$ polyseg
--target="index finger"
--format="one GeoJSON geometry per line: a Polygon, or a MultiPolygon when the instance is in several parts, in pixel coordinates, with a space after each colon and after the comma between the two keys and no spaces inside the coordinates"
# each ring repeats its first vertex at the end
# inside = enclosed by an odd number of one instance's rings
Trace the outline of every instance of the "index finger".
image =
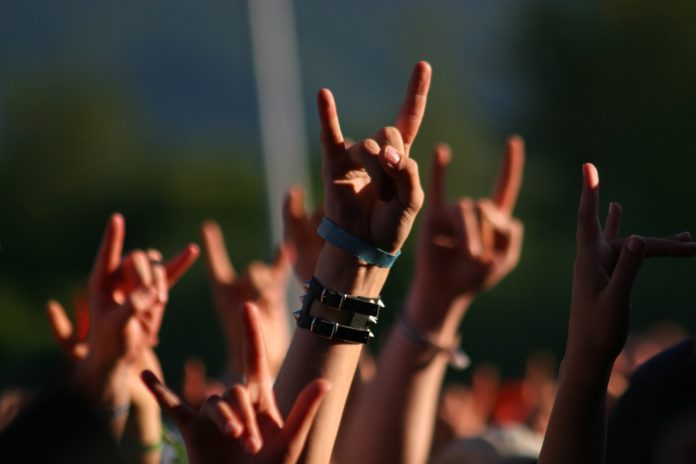
{"type": "Polygon", "coordinates": [[[321,139],[325,156],[336,156],[342,154],[345,150],[345,145],[341,131],[335,101],[330,89],[323,88],[318,92],[317,99],[318,111],[321,128],[321,139]]]}
{"type": "Polygon", "coordinates": [[[509,214],[514,208],[520,188],[523,174],[525,153],[523,138],[513,135],[507,139],[505,151],[498,178],[493,195],[493,201],[502,211],[509,214]]]}
{"type": "Polygon", "coordinates": [[[183,403],[177,395],[160,381],[160,380],[155,374],[148,370],[144,370],[141,374],[141,379],[153,395],[161,407],[168,413],[181,432],[195,417],[195,413],[183,403]]]}
{"type": "Polygon", "coordinates": [[[432,71],[431,66],[426,61],[419,61],[414,68],[408,85],[406,97],[402,105],[396,122],[396,126],[401,133],[407,153],[417,134],[424,115],[427,101],[427,97],[431,81],[432,71]]]}
{"type": "Polygon", "coordinates": [[[105,231],[93,268],[91,276],[91,281],[93,285],[100,286],[104,284],[109,275],[117,270],[120,264],[125,232],[125,222],[123,216],[118,213],[114,213],[110,218],[105,231]]]}
{"type": "Polygon", "coordinates": [[[596,167],[590,163],[583,164],[583,186],[578,213],[577,226],[578,247],[584,244],[593,243],[600,238],[602,232],[600,227],[598,214],[599,206],[599,176],[596,167]]]}
{"type": "Polygon", "coordinates": [[[445,144],[440,144],[435,147],[431,163],[430,182],[428,196],[430,200],[429,203],[431,207],[440,207],[444,206],[445,190],[445,170],[451,159],[451,151],[449,146],[445,144]]]}

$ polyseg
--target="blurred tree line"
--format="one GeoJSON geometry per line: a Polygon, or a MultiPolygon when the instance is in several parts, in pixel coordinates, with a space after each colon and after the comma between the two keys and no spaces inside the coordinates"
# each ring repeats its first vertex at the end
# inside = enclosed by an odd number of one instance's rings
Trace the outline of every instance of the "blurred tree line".
{"type": "MultiPolygon", "coordinates": [[[[576,206],[580,187],[580,163],[593,160],[601,171],[603,204],[616,199],[625,207],[624,231],[659,235],[696,229],[696,222],[690,214],[694,188],[696,99],[696,3],[683,0],[652,1],[560,2],[537,0],[515,4],[515,28],[509,32],[511,60],[506,71],[520,86],[520,109],[507,118],[481,120],[460,109],[466,96],[455,93],[456,83],[437,78],[417,151],[425,181],[428,173],[428,146],[451,132],[456,155],[448,177],[450,194],[488,194],[504,138],[512,129],[526,138],[529,159],[517,214],[526,224],[526,240],[520,267],[493,292],[475,303],[462,328],[464,347],[475,361],[492,361],[510,376],[521,372],[527,352],[541,347],[562,355],[570,294],[576,206]]],[[[59,73],[22,76],[1,91],[0,183],[0,384],[18,372],[31,377],[26,357],[55,350],[43,312],[44,301],[53,296],[69,307],[72,293],[86,280],[108,214],[120,210],[127,219],[126,249],[155,246],[169,256],[190,241],[197,241],[200,222],[215,217],[223,226],[233,262],[241,269],[250,259],[270,258],[261,165],[251,144],[232,148],[212,141],[170,146],[150,136],[149,125],[133,95],[114,82],[59,73]]],[[[176,385],[184,357],[201,355],[214,373],[222,368],[224,351],[202,265],[200,261],[174,290],[161,333],[159,352],[168,378],[176,385]]],[[[691,281],[696,274],[692,261],[649,262],[636,286],[634,328],[672,317],[692,329],[696,324],[691,281]]],[[[405,296],[413,256],[408,248],[384,293],[394,311],[405,296]]],[[[431,39],[437,47],[458,47],[440,33],[431,39]]],[[[310,138],[314,167],[319,165],[318,140],[310,138]]],[[[433,58],[436,74],[441,56],[433,58]]]]}

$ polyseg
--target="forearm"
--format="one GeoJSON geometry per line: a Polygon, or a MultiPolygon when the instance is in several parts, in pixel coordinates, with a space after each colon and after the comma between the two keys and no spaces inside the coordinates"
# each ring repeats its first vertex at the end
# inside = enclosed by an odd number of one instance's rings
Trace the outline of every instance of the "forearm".
{"type": "Polygon", "coordinates": [[[605,459],[606,410],[606,393],[612,362],[599,363],[595,360],[587,359],[567,354],[562,364],[559,380],[558,390],[539,460],[539,464],[572,463],[602,463],[605,459]]]}
{"type": "MultiPolygon", "coordinates": [[[[341,463],[360,462],[364,464],[389,462],[422,463],[427,461],[432,439],[439,394],[448,361],[448,356],[408,337],[398,321],[392,329],[388,340],[379,357],[376,378],[362,390],[354,409],[350,415],[341,443],[341,449],[337,450],[336,457],[341,463]]],[[[438,301],[413,291],[408,299],[406,315],[409,324],[422,335],[434,343],[451,346],[457,338],[457,329],[470,300],[458,299],[454,301],[445,299],[438,301]],[[433,311],[442,309],[433,306],[440,306],[446,309],[440,313],[448,316],[432,322],[416,316],[426,308],[433,311]]]]}
{"type": "Polygon", "coordinates": [[[162,428],[161,411],[155,400],[151,399],[154,404],[141,404],[141,402],[135,402],[132,406],[128,425],[124,437],[123,444],[132,462],[139,462],[145,464],[161,462],[162,428]]]}
{"type": "Polygon", "coordinates": [[[91,402],[97,411],[109,417],[109,424],[116,440],[120,440],[125,426],[131,399],[129,389],[129,378],[132,374],[132,367],[121,362],[115,363],[106,362],[97,358],[96,356],[90,355],[77,366],[73,378],[73,386],[91,402]]]}
{"type": "MultiPolygon", "coordinates": [[[[280,409],[286,418],[299,393],[309,382],[321,376],[332,384],[332,388],[322,403],[305,448],[304,462],[327,463],[330,458],[345,404],[362,349],[362,345],[343,343],[339,341],[325,339],[300,328],[294,334],[287,354],[276,381],[276,392],[280,409]]],[[[327,245],[320,256],[315,275],[325,286],[335,290],[355,295],[368,296],[379,295],[387,275],[387,270],[359,265],[354,257],[349,257],[339,250],[327,245]]],[[[315,301],[310,309],[310,314],[321,317],[331,311],[315,301]]]]}

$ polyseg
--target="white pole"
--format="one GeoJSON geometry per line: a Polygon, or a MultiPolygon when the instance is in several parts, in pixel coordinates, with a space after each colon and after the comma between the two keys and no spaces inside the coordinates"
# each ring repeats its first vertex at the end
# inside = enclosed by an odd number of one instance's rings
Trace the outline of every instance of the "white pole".
{"type": "Polygon", "coordinates": [[[282,221],[281,210],[284,193],[292,184],[297,183],[304,185],[309,196],[308,161],[298,57],[292,0],[248,0],[248,6],[262,139],[262,147],[272,240],[275,246],[282,241],[282,221]]]}

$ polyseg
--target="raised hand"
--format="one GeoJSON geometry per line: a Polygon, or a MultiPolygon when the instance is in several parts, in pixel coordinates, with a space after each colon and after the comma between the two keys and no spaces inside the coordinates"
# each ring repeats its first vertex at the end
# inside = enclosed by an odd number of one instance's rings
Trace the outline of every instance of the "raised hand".
{"type": "Polygon", "coordinates": [[[286,421],[282,416],[277,406],[272,384],[272,379],[265,352],[260,314],[256,305],[249,303],[243,306],[242,315],[245,332],[245,383],[236,385],[222,396],[210,396],[199,412],[195,412],[150,372],[143,372],[143,380],[178,427],[185,441],[190,462],[194,463],[240,462],[293,463],[298,461],[321,400],[330,388],[328,382],[318,379],[308,384],[299,395],[286,421]]]}
{"type": "Polygon", "coordinates": [[[291,251],[293,266],[297,277],[303,282],[311,278],[315,268],[318,257],[324,245],[324,241],[316,232],[323,215],[323,209],[319,208],[310,214],[305,211],[305,192],[301,185],[295,185],[287,193],[283,207],[284,239],[291,251]]]}
{"type": "MultiPolygon", "coordinates": [[[[324,186],[324,213],[326,218],[345,231],[372,246],[392,254],[401,249],[410,232],[417,214],[422,206],[424,196],[416,163],[409,155],[423,117],[431,78],[431,68],[426,62],[419,62],[414,68],[408,85],[406,97],[397,118],[395,127],[384,127],[370,137],[349,145],[343,138],[333,94],[327,89],[320,90],[317,99],[323,149],[322,178],[324,186]]],[[[283,411],[288,411],[292,400],[303,385],[320,373],[332,382],[333,390],[321,408],[307,443],[306,462],[330,462],[347,396],[360,356],[362,346],[338,340],[327,340],[305,330],[297,330],[277,380],[279,402],[283,411]]],[[[379,296],[390,269],[372,264],[327,241],[319,254],[314,275],[323,285],[336,291],[366,297],[379,296]]],[[[348,314],[324,307],[319,301],[314,301],[308,311],[309,316],[329,319],[340,324],[348,314]]],[[[349,456],[345,462],[358,462],[349,456]]],[[[370,446],[363,454],[373,451],[370,446]]]]}
{"type": "Polygon", "coordinates": [[[630,316],[630,296],[634,280],[645,257],[669,256],[676,257],[688,257],[696,255],[696,243],[691,242],[691,235],[687,232],[664,238],[631,236],[627,239],[619,236],[622,208],[618,203],[611,203],[603,231],[599,219],[599,177],[595,167],[588,163],[583,166],[584,181],[578,214],[577,233],[577,253],[574,269],[573,292],[567,349],[569,354],[583,354],[583,358],[612,363],[625,344],[630,316]]]}
{"type": "Polygon", "coordinates": [[[395,252],[401,248],[409,233],[416,215],[422,206],[424,196],[420,183],[417,163],[409,157],[411,146],[416,136],[423,116],[431,78],[431,68],[426,62],[420,62],[415,67],[408,87],[407,96],[397,120],[396,127],[386,127],[378,131],[371,137],[347,147],[344,141],[333,96],[328,89],[322,89],[318,95],[318,103],[324,154],[322,169],[325,191],[325,213],[327,217],[344,229],[386,251],[395,252]]]}
{"type": "Polygon", "coordinates": [[[577,254],[574,266],[573,286],[566,352],[561,368],[558,391],[539,460],[541,464],[561,462],[568,463],[605,462],[605,415],[607,386],[612,365],[625,343],[629,325],[633,283],[646,257],[657,256],[687,257],[696,254],[696,246],[687,232],[664,239],[639,237],[634,234],[627,239],[619,237],[621,206],[612,202],[603,230],[599,218],[599,177],[595,167],[588,163],[583,166],[584,179],[577,221],[577,254]]]}
{"type": "Polygon", "coordinates": [[[471,301],[477,294],[494,286],[517,265],[522,247],[523,225],[512,214],[521,183],[524,163],[524,145],[522,139],[512,135],[507,140],[499,176],[491,198],[473,200],[467,197],[461,198],[451,204],[447,204],[445,198],[445,171],[451,157],[450,148],[444,145],[437,146],[432,157],[430,188],[427,205],[417,244],[415,273],[406,307],[406,318],[420,333],[435,342],[449,346],[453,344],[459,324],[471,301]]]}
{"type": "Polygon", "coordinates": [[[242,275],[237,275],[228,255],[221,229],[215,221],[206,221],[201,228],[201,237],[211,284],[218,314],[222,322],[228,349],[229,368],[234,377],[240,378],[243,371],[243,339],[242,308],[245,302],[252,301],[259,306],[267,340],[269,365],[273,376],[278,370],[286,353],[289,337],[288,317],[286,294],[290,273],[288,253],[281,247],[273,263],[269,265],[258,261],[253,261],[242,275]]]}
{"type": "Polygon", "coordinates": [[[162,263],[162,256],[157,250],[135,251],[123,258],[121,256],[125,231],[125,224],[122,216],[115,214],[110,219],[89,282],[89,300],[81,294],[76,295],[74,306],[77,325],[74,329],[61,304],[53,299],[47,303],[47,314],[54,336],[65,353],[75,360],[84,359],[91,350],[102,358],[106,355],[114,362],[127,355],[131,348],[138,352],[143,348],[151,348],[157,344],[157,336],[169,290],[188,269],[198,256],[198,247],[192,243],[166,263],[162,263]],[[126,327],[125,341],[123,332],[118,331],[126,327]],[[133,324],[132,319],[138,319],[139,324],[133,324]]]}
{"type": "Polygon", "coordinates": [[[416,273],[413,284],[427,292],[436,292],[453,298],[462,295],[472,295],[491,288],[513,269],[518,262],[522,244],[523,226],[512,214],[521,183],[524,163],[524,147],[522,139],[512,135],[507,141],[500,172],[492,197],[476,200],[466,197],[458,199],[455,203],[448,205],[445,199],[445,170],[451,158],[448,146],[437,146],[433,155],[428,203],[418,241],[416,273]]]}

